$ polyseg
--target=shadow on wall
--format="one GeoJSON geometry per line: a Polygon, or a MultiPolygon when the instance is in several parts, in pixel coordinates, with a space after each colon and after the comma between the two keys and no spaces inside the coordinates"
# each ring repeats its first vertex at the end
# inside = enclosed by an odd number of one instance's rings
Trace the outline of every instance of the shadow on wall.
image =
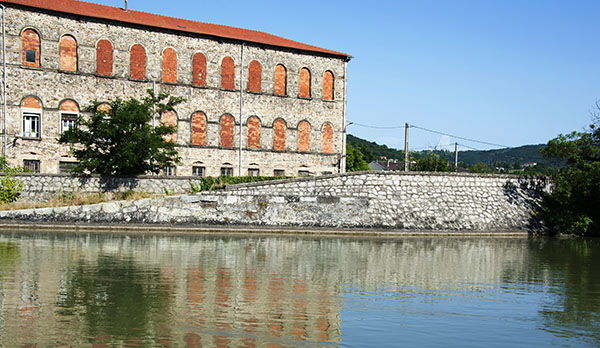
{"type": "MultiPolygon", "coordinates": [[[[105,176],[100,176],[99,181],[99,185],[102,192],[115,192],[121,189],[132,190],[139,186],[139,182],[138,178],[134,177],[127,177],[105,176]]],[[[92,177],[90,176],[79,176],[78,179],[81,186],[84,186],[88,184],[92,177]]]]}
{"type": "Polygon", "coordinates": [[[514,205],[520,205],[532,212],[528,222],[528,228],[534,233],[540,233],[547,229],[536,212],[540,208],[540,204],[545,195],[551,192],[551,185],[549,177],[522,177],[517,180],[517,183],[510,181],[506,182],[503,188],[503,192],[506,197],[509,204],[514,205]]]}

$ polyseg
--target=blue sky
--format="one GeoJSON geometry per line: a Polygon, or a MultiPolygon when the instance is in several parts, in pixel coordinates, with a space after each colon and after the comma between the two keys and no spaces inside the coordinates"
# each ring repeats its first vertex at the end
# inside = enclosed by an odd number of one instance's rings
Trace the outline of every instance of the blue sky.
{"type": "MultiPolygon", "coordinates": [[[[356,123],[347,127],[350,134],[398,148],[403,148],[404,129],[377,129],[365,127],[391,127],[409,124],[457,136],[508,146],[544,143],[561,133],[584,129],[591,121],[589,111],[596,100],[600,98],[600,26],[598,20],[600,1],[492,0],[337,1],[224,1],[210,2],[194,0],[128,0],[129,9],[206,22],[258,30],[321,47],[348,53],[354,56],[349,64],[348,81],[348,119],[356,123]]],[[[497,148],[411,128],[409,137],[410,149],[453,148],[454,141],[476,149],[497,148]]],[[[124,0],[87,0],[101,4],[123,7],[124,0]]]]}

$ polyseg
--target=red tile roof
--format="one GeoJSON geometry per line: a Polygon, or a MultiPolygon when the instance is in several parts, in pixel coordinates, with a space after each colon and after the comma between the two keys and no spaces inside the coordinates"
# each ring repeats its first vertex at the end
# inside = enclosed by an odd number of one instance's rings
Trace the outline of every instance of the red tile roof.
{"type": "Polygon", "coordinates": [[[255,43],[278,47],[290,48],[298,50],[352,58],[347,54],[325,49],[276,36],[263,32],[220,25],[199,22],[130,10],[126,11],[120,8],[73,0],[0,0],[1,3],[14,4],[58,12],[127,23],[191,33],[255,43]]]}

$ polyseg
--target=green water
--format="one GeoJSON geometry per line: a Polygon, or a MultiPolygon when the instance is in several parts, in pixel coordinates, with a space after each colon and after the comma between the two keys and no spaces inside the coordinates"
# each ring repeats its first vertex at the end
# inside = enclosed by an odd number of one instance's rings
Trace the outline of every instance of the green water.
{"type": "Polygon", "coordinates": [[[255,236],[243,237],[219,236],[187,236],[0,232],[0,347],[259,347],[321,346],[344,347],[600,347],[600,257],[600,240],[538,240],[497,238],[441,238],[369,239],[255,236]]]}

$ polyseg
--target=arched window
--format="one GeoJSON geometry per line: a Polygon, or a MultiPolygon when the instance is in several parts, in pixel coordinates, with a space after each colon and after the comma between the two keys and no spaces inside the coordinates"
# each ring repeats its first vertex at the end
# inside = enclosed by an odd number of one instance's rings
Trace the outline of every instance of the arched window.
{"type": "Polygon", "coordinates": [[[311,76],[310,71],[306,68],[302,68],[300,71],[300,79],[299,96],[305,98],[310,98],[311,96],[311,76]]]}
{"type": "Polygon", "coordinates": [[[277,119],[273,124],[273,149],[276,150],[284,151],[286,146],[286,126],[285,122],[281,119],[277,119]]]}
{"type": "MultiPolygon", "coordinates": [[[[177,116],[175,112],[170,110],[169,111],[165,111],[161,116],[161,121],[163,125],[168,126],[172,126],[176,127],[177,125],[177,116]]],[[[177,140],[177,132],[175,131],[174,133],[166,135],[163,137],[165,141],[175,143],[177,140]]]]}
{"type": "Polygon", "coordinates": [[[301,152],[309,152],[310,150],[310,124],[306,121],[301,121],[298,125],[298,151],[301,152]]]}
{"type": "Polygon", "coordinates": [[[322,132],[322,152],[327,153],[333,153],[333,127],[328,123],[327,123],[323,125],[322,132]]]}
{"type": "Polygon", "coordinates": [[[333,100],[334,98],[334,77],[332,72],[330,71],[325,71],[323,77],[323,97],[321,97],[325,100],[333,100]]]}
{"type": "Polygon", "coordinates": [[[235,89],[235,85],[234,78],[235,80],[234,62],[231,57],[227,56],[227,57],[223,58],[221,68],[221,88],[231,90],[235,89]]]}
{"type": "Polygon", "coordinates": [[[40,39],[39,35],[35,30],[31,29],[25,29],[22,34],[22,65],[25,66],[36,67],[40,67],[40,55],[41,51],[40,46],[40,39]]]}
{"type": "Polygon", "coordinates": [[[250,61],[249,68],[248,91],[253,92],[260,93],[261,91],[262,68],[261,64],[256,60],[250,61]]]}
{"type": "Polygon", "coordinates": [[[77,71],[78,64],[77,47],[77,43],[74,37],[70,35],[63,35],[60,40],[60,70],[73,72],[77,71]]]}
{"type": "Polygon", "coordinates": [[[256,149],[260,148],[260,138],[261,126],[260,121],[257,117],[253,116],[248,119],[247,125],[248,135],[248,148],[252,148],[256,149]]]}
{"type": "Polygon", "coordinates": [[[21,104],[22,110],[22,133],[23,137],[28,138],[41,138],[41,120],[42,106],[40,100],[35,97],[30,96],[24,99],[21,104]]]}
{"type": "Polygon", "coordinates": [[[286,69],[282,64],[278,64],[275,68],[274,85],[274,94],[279,95],[286,95],[287,93],[287,76],[286,69]]]}
{"type": "Polygon", "coordinates": [[[194,86],[206,86],[206,74],[207,68],[206,57],[201,53],[196,53],[193,57],[193,63],[192,61],[193,69],[193,80],[192,82],[194,86]]]}
{"type": "Polygon", "coordinates": [[[102,111],[108,112],[109,111],[112,109],[110,105],[107,103],[103,103],[97,106],[97,110],[102,111]]]}
{"type": "Polygon", "coordinates": [[[103,39],[97,42],[96,57],[96,64],[97,68],[96,71],[98,75],[108,76],[112,75],[113,67],[113,46],[110,41],[103,39]]]}
{"type": "Polygon", "coordinates": [[[146,50],[142,45],[138,44],[134,44],[131,48],[130,53],[130,78],[137,80],[146,80],[146,50]]]}
{"type": "Polygon", "coordinates": [[[206,129],[207,123],[205,114],[201,112],[195,112],[192,116],[192,145],[206,146],[206,129]]]}
{"type": "Polygon", "coordinates": [[[170,83],[177,83],[177,55],[175,50],[171,48],[168,48],[163,51],[162,60],[162,78],[163,82],[170,83]]]}
{"type": "Polygon", "coordinates": [[[234,120],[232,116],[228,114],[226,114],[221,117],[220,124],[220,128],[221,147],[233,147],[234,129],[234,120]]]}
{"type": "Polygon", "coordinates": [[[61,123],[60,129],[61,133],[67,130],[72,127],[75,127],[78,114],[79,114],[79,106],[75,101],[71,100],[65,100],[60,103],[59,108],[61,123]]]}

